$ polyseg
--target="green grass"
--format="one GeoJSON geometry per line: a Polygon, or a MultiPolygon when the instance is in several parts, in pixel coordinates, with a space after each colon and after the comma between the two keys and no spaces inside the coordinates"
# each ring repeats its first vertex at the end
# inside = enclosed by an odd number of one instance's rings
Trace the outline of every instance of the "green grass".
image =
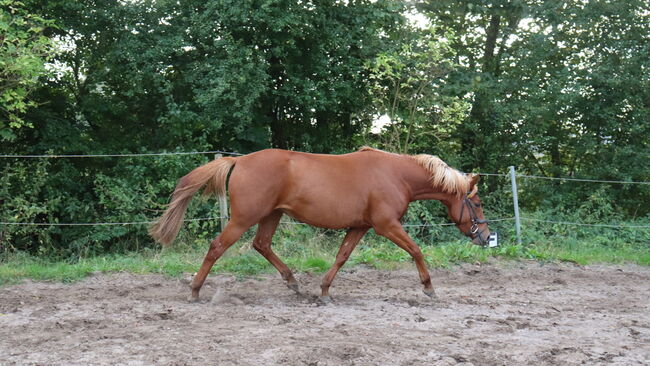
{"type": "MultiPolygon", "coordinates": [[[[20,253],[6,254],[0,258],[0,284],[14,283],[25,278],[54,281],[69,282],[81,279],[94,272],[160,273],[171,276],[179,276],[183,273],[195,273],[200,266],[206,249],[199,245],[181,245],[175,247],[156,250],[151,249],[133,253],[100,256],[70,260],[49,260],[20,253]]],[[[490,257],[506,260],[531,259],[543,261],[566,261],[584,265],[596,263],[631,263],[650,266],[650,248],[622,245],[605,246],[600,243],[594,244],[583,241],[570,240],[560,243],[547,241],[520,246],[509,243],[493,249],[484,249],[461,240],[436,246],[421,246],[429,267],[449,267],[462,263],[486,262],[490,257]]],[[[323,234],[290,241],[281,239],[273,248],[293,271],[321,273],[327,271],[333,262],[341,237],[323,234]]],[[[394,269],[412,262],[407,253],[388,241],[370,234],[352,254],[346,266],[364,265],[379,269],[394,269]]],[[[245,244],[239,244],[228,251],[215,265],[213,272],[230,273],[239,276],[248,276],[266,273],[274,273],[275,269],[258,253],[245,244]]]]}
{"type": "MultiPolygon", "coordinates": [[[[13,283],[25,278],[48,281],[69,282],[79,280],[95,272],[159,273],[175,277],[185,273],[194,273],[200,267],[207,249],[200,246],[181,245],[157,250],[150,249],[138,252],[90,257],[71,260],[55,260],[31,256],[24,253],[13,253],[0,256],[0,285],[13,283]]],[[[225,253],[213,267],[212,272],[230,273],[241,277],[267,273],[272,273],[276,271],[270,263],[254,250],[245,244],[238,244],[225,253]]],[[[311,245],[301,247],[296,251],[297,244],[274,249],[294,271],[322,273],[332,265],[336,249],[329,253],[322,247],[316,244],[318,240],[312,240],[311,245]]]]}
{"type": "MultiPolygon", "coordinates": [[[[500,259],[508,260],[529,259],[543,261],[570,262],[585,265],[599,263],[608,263],[612,264],[629,263],[650,266],[650,249],[646,248],[626,247],[606,247],[589,245],[584,243],[569,245],[554,245],[547,243],[531,244],[524,246],[509,244],[503,245],[498,248],[486,249],[460,241],[438,246],[429,246],[421,248],[430,267],[448,267],[462,263],[486,262],[490,257],[500,259]]],[[[382,245],[378,247],[362,247],[350,260],[355,263],[363,263],[376,268],[390,268],[392,263],[399,262],[410,262],[410,257],[400,249],[382,245]]]]}

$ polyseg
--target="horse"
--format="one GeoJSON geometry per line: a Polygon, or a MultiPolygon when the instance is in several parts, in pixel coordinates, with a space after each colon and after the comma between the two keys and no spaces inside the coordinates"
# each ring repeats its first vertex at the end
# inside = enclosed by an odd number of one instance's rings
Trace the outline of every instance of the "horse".
{"type": "Polygon", "coordinates": [[[424,154],[412,155],[392,153],[364,146],[358,151],[341,155],[316,154],[276,149],[268,149],[237,157],[222,157],[196,168],[179,180],[166,211],[149,229],[150,235],[158,242],[168,246],[178,234],[191,198],[203,187],[203,196],[225,196],[228,190],[230,197],[231,217],[221,232],[212,242],[199,270],[190,283],[191,292],[188,301],[198,301],[200,289],[215,262],[253,225],[258,225],[252,246],[277,269],[289,288],[300,294],[298,284],[292,272],[272,250],[272,238],[283,214],[316,227],[332,229],[346,229],[346,233],[333,265],[322,279],[320,301],[330,302],[329,288],[335,276],[366,232],[371,228],[409,253],[415,262],[425,294],[434,299],[435,293],[421,250],[403,228],[401,220],[411,202],[418,200],[438,200],[446,206],[450,217],[461,232],[475,244],[486,246],[490,233],[478,193],[479,175],[462,173],[450,167],[437,156],[424,154]]]}

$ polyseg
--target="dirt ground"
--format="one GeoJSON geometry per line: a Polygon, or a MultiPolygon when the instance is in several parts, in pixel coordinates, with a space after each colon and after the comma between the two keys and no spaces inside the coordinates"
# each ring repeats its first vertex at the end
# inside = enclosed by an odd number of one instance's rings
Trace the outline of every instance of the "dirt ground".
{"type": "Polygon", "coordinates": [[[297,274],[304,296],[298,296],[284,286],[278,274],[240,280],[227,275],[211,275],[203,290],[201,303],[187,303],[188,287],[182,280],[157,275],[99,274],[74,284],[30,282],[0,288],[0,364],[77,365],[102,364],[149,365],[495,365],[650,364],[650,269],[636,266],[591,266],[587,267],[529,262],[502,262],[485,265],[467,265],[447,270],[431,270],[439,298],[433,302],[421,292],[415,269],[381,271],[356,267],[341,271],[330,290],[335,303],[322,306],[316,301],[321,275],[297,274]]]}

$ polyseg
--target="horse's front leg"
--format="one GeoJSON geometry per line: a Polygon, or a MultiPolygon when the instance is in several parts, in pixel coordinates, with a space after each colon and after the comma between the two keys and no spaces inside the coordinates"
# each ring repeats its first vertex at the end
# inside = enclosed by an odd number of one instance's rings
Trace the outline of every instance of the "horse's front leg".
{"type": "Polygon", "coordinates": [[[424,285],[423,292],[431,298],[435,298],[435,291],[432,285],[429,273],[424,260],[424,257],[420,249],[417,245],[404,230],[401,224],[398,220],[392,220],[382,225],[373,227],[378,234],[387,238],[406,251],[410,254],[415,262],[422,284],[424,285]]]}

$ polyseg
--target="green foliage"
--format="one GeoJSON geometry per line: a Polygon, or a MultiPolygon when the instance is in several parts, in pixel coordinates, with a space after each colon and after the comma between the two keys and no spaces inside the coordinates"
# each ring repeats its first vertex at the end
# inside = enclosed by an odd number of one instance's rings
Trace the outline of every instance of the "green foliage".
{"type": "Polygon", "coordinates": [[[445,142],[466,115],[470,104],[461,99],[441,93],[439,88],[447,82],[448,75],[456,66],[452,61],[455,54],[450,45],[453,41],[454,35],[450,32],[439,32],[435,28],[421,29],[404,27],[399,34],[398,42],[400,47],[391,52],[381,53],[368,64],[369,77],[372,82],[370,92],[375,103],[370,113],[387,116],[390,122],[378,136],[380,144],[388,150],[403,153],[437,144],[441,150],[449,147],[445,142]]]}
{"type": "MultiPolygon", "coordinates": [[[[450,75],[447,92],[471,95],[473,99],[470,114],[455,132],[463,147],[460,151],[461,167],[468,171],[477,167],[485,171],[504,171],[508,165],[518,166],[519,170],[547,176],[573,176],[617,180],[648,181],[650,176],[647,164],[638,164],[639,159],[646,160],[650,153],[650,146],[645,137],[650,131],[649,117],[650,64],[647,56],[650,46],[648,15],[650,8],[647,1],[496,1],[432,1],[420,3],[419,8],[428,13],[435,26],[453,31],[456,36],[452,45],[458,61],[457,73],[450,75]]],[[[647,186],[609,188],[607,194],[614,203],[629,213],[647,214],[649,209],[635,203],[649,199],[647,186]]]]}
{"type": "Polygon", "coordinates": [[[32,7],[54,19],[61,28],[56,34],[69,46],[58,55],[56,61],[63,65],[58,78],[49,81],[44,99],[51,100],[55,90],[62,98],[56,108],[45,108],[34,124],[49,124],[53,118],[65,119],[71,129],[83,131],[79,141],[87,151],[96,151],[101,148],[133,151],[137,148],[159,150],[208,144],[233,150],[249,151],[271,146],[324,151],[343,150],[364,121],[353,120],[352,115],[371,103],[366,92],[365,62],[387,46],[381,35],[401,22],[401,3],[390,1],[365,2],[299,3],[292,1],[168,1],[110,2],[57,0],[46,3],[33,2],[32,7]],[[120,139],[128,131],[131,139],[120,139]]]}
{"type": "MultiPolygon", "coordinates": [[[[421,28],[409,22],[405,14],[416,10],[400,1],[297,2],[285,0],[136,1],[0,0],[0,154],[84,154],[222,150],[248,152],[272,146],[318,152],[348,152],[363,144],[380,145],[394,151],[435,153],[453,166],[466,171],[504,172],[509,165],[516,165],[519,173],[649,182],[650,134],[650,5],[645,1],[451,1],[419,1],[416,7],[428,17],[429,24],[421,28]],[[377,133],[370,130],[372,120],[386,114],[393,123],[377,133]]],[[[28,160],[0,159],[0,219],[5,223],[136,222],[153,220],[165,206],[178,178],[212,157],[208,156],[28,160]]],[[[650,186],[520,180],[520,205],[525,217],[587,223],[648,223],[650,186]]],[[[0,231],[1,251],[25,251],[35,255],[73,259],[153,247],[143,225],[60,226],[2,225],[0,231]]],[[[544,257],[535,247],[553,242],[571,247],[586,240],[605,248],[647,247],[649,231],[583,227],[527,221],[524,226],[526,253],[507,247],[502,255],[544,257]]],[[[336,251],[341,235],[298,226],[281,228],[277,236],[284,254],[297,258],[296,267],[322,270],[323,264],[311,259],[336,251]],[[316,239],[320,245],[303,246],[316,239]]],[[[483,178],[480,190],[488,218],[512,217],[508,180],[497,177],[483,178]]],[[[461,236],[455,228],[443,226],[407,226],[408,233],[423,246],[455,241],[461,236]]],[[[402,221],[407,224],[448,223],[445,207],[436,202],[414,203],[402,221]]],[[[186,224],[179,241],[193,245],[210,241],[219,230],[217,221],[195,221],[186,224]]],[[[215,201],[194,201],[187,216],[191,218],[218,216],[215,201]]],[[[436,258],[474,258],[479,254],[450,246],[436,258]]],[[[510,221],[490,224],[509,239],[514,235],[510,221]]],[[[368,249],[368,262],[384,254],[368,249]]]]}
{"type": "MultiPolygon", "coordinates": [[[[25,0],[24,12],[56,22],[42,32],[57,42],[59,50],[52,60],[53,76],[40,80],[31,96],[37,106],[26,112],[25,118],[35,129],[19,129],[11,145],[0,145],[0,153],[66,153],[87,154],[206,150],[252,151],[272,146],[321,151],[345,151],[365,121],[354,117],[372,103],[367,93],[366,62],[391,46],[383,34],[403,23],[400,1],[309,3],[286,1],[148,1],[127,2],[86,0],[78,1],[57,0],[45,2],[25,0]]],[[[1,194],[2,214],[7,221],[34,222],[148,222],[159,214],[179,178],[206,160],[200,157],[163,157],[78,160],[59,160],[48,164],[47,171],[31,182],[29,175],[40,167],[36,161],[0,160],[0,168],[8,174],[1,178],[13,185],[1,194]],[[33,195],[20,191],[22,187],[43,187],[33,195]]],[[[94,227],[0,227],[0,246],[50,255],[79,256],[136,249],[153,244],[146,234],[146,225],[106,225],[94,227]]],[[[214,221],[188,224],[187,240],[208,240],[217,232],[214,221]]],[[[187,217],[215,216],[214,202],[193,205],[187,217]]],[[[16,65],[27,73],[27,66],[16,65]]]]}
{"type": "Polygon", "coordinates": [[[53,56],[53,41],[44,35],[44,28],[52,26],[52,22],[43,18],[37,14],[29,13],[22,2],[14,0],[0,0],[0,141],[12,140],[16,137],[15,130],[25,127],[33,127],[32,122],[24,119],[24,115],[29,108],[36,106],[36,102],[29,98],[31,91],[40,85],[39,79],[46,74],[45,64],[53,56]]]}
{"type": "MultiPolygon", "coordinates": [[[[29,164],[21,162],[3,167],[0,176],[0,200],[2,207],[0,214],[0,222],[12,222],[20,224],[57,220],[56,216],[49,214],[48,209],[48,204],[56,204],[58,200],[54,199],[49,202],[33,199],[37,197],[43,197],[44,192],[48,189],[46,185],[48,178],[48,170],[51,165],[49,161],[39,161],[34,164],[29,164]]],[[[9,250],[23,250],[44,252],[51,242],[52,227],[42,228],[30,225],[18,225],[14,226],[2,225],[0,229],[0,251],[9,250]]]]}
{"type": "MultiPolygon", "coordinates": [[[[20,161],[4,166],[0,180],[0,199],[2,206],[0,221],[22,223],[94,223],[149,222],[161,214],[176,183],[176,179],[207,160],[201,156],[169,156],[156,158],[123,158],[108,165],[86,165],[86,161],[60,160],[20,161]]],[[[134,250],[153,244],[146,234],[146,224],[133,225],[63,226],[0,225],[0,245],[5,250],[21,250],[52,257],[84,257],[111,252],[134,250]]],[[[201,237],[206,241],[218,231],[218,220],[190,222],[182,232],[185,237],[201,237]]],[[[215,200],[203,201],[196,199],[189,209],[188,216],[194,218],[220,216],[215,200]]]]}

